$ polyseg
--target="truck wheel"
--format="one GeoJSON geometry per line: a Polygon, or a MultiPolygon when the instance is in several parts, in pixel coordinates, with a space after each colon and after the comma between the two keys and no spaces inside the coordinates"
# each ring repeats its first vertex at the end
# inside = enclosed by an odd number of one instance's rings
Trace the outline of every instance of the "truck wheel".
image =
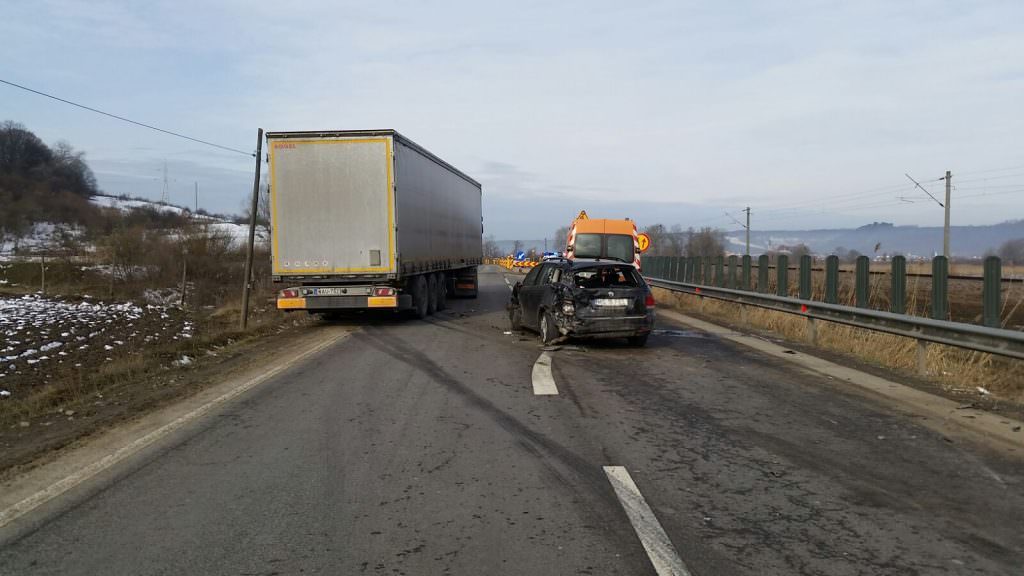
{"type": "Polygon", "coordinates": [[[559,337],[559,333],[553,318],[550,313],[545,311],[541,313],[541,316],[539,320],[540,336],[541,342],[544,344],[551,344],[555,339],[559,337]]]}
{"type": "Polygon", "coordinates": [[[418,275],[412,281],[412,291],[413,307],[412,311],[414,316],[419,319],[425,318],[428,314],[428,304],[429,298],[427,282],[423,275],[418,275]]]}
{"type": "Polygon", "coordinates": [[[437,273],[436,275],[438,291],[437,306],[437,311],[442,311],[446,309],[447,289],[447,281],[444,273],[437,273]]]}
{"type": "Polygon", "coordinates": [[[512,331],[520,331],[522,328],[522,310],[520,306],[516,305],[511,305],[509,309],[510,325],[512,331]]]}
{"type": "Polygon", "coordinates": [[[428,288],[428,307],[427,314],[430,315],[434,314],[438,308],[438,299],[440,291],[437,282],[437,274],[430,274],[427,280],[428,288]]]}

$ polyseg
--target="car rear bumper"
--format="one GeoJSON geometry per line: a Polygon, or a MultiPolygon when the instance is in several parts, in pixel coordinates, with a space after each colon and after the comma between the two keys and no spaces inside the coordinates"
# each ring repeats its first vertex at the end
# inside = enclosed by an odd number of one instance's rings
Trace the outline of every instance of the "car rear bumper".
{"type": "Polygon", "coordinates": [[[562,332],[569,336],[594,337],[625,337],[641,335],[648,333],[654,328],[654,313],[649,313],[645,315],[616,317],[570,317],[566,319],[562,332]]]}

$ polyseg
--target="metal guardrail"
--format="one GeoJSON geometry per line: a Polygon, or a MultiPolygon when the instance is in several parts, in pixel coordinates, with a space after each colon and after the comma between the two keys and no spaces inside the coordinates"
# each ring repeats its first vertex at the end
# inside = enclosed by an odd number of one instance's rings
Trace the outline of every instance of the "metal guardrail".
{"type": "Polygon", "coordinates": [[[1024,359],[1024,332],[920,317],[769,294],[652,278],[646,278],[650,285],[669,290],[807,317],[809,324],[809,339],[813,343],[816,338],[816,319],[916,339],[918,343],[918,369],[923,372],[926,367],[923,363],[926,344],[930,342],[1018,359],[1024,359]]]}

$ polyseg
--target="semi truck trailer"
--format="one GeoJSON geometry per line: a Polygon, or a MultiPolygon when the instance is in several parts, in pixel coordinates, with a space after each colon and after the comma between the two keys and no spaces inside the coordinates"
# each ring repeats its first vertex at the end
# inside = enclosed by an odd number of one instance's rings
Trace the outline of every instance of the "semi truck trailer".
{"type": "Polygon", "coordinates": [[[271,226],[272,280],[281,287],[277,296],[277,308],[287,311],[304,311],[330,316],[346,310],[377,309],[408,311],[421,318],[445,308],[447,297],[476,297],[478,290],[477,266],[482,263],[482,188],[478,182],[394,130],[267,132],[271,226]]]}

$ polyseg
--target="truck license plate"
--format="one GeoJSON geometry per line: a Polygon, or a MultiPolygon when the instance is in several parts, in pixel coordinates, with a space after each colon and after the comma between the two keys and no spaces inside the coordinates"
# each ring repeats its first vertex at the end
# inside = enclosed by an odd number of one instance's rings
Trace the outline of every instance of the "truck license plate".
{"type": "Polygon", "coordinates": [[[346,295],[346,292],[343,292],[345,289],[338,287],[325,287],[321,288],[316,288],[316,295],[321,296],[337,296],[346,295]]]}
{"type": "Polygon", "coordinates": [[[625,307],[629,305],[629,300],[624,298],[605,298],[603,299],[597,299],[594,301],[595,305],[603,307],[625,307]]]}

